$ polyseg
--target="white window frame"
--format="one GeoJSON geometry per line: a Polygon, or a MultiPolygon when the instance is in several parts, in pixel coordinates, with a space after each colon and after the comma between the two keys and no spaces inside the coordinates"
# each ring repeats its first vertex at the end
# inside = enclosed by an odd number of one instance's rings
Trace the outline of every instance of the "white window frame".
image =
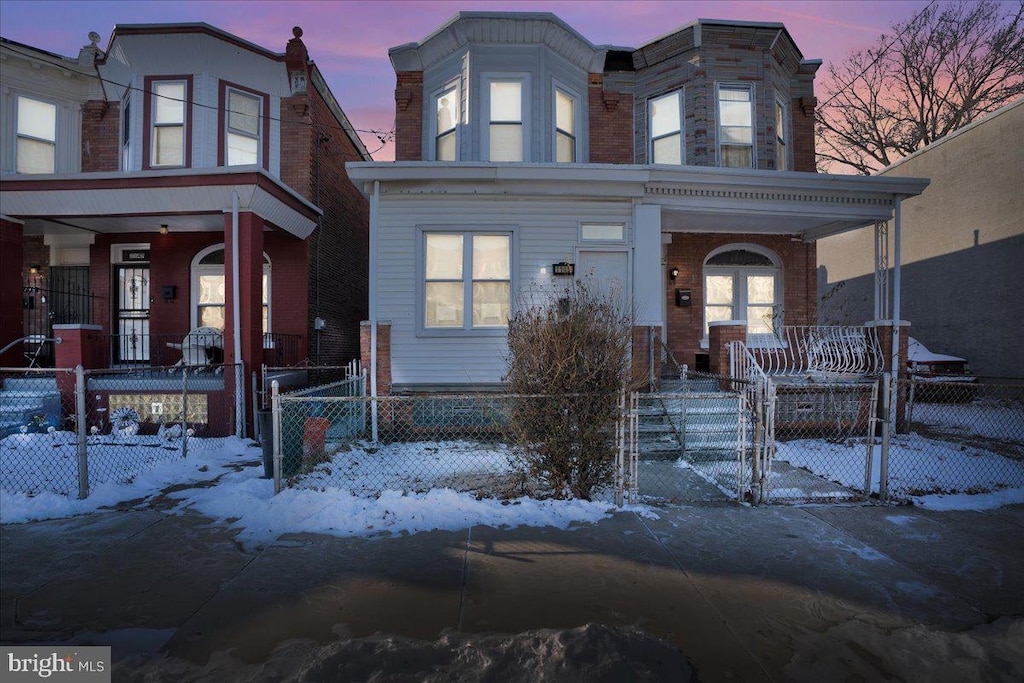
{"type": "Polygon", "coordinates": [[[121,101],[120,159],[121,171],[132,171],[132,146],[131,115],[132,89],[128,86],[121,101]]]}
{"type": "Polygon", "coordinates": [[[775,124],[776,134],[776,170],[783,171],[787,171],[792,170],[789,160],[790,137],[789,130],[789,109],[786,103],[781,97],[777,97],[775,101],[776,108],[774,113],[776,120],[775,124]],[[778,119],[781,110],[781,123],[778,119]]]}
{"type": "MultiPolygon", "coordinates": [[[[703,325],[701,348],[708,348],[708,329],[707,310],[708,302],[707,279],[708,275],[731,275],[733,279],[732,319],[747,323],[746,314],[748,300],[746,279],[748,275],[771,275],[775,278],[774,291],[773,314],[782,310],[784,294],[783,268],[781,258],[774,252],[759,245],[747,243],[734,243],[717,248],[708,253],[702,264],[702,293],[701,312],[703,325]],[[772,262],[773,266],[727,266],[708,265],[709,261],[716,256],[730,251],[748,251],[766,257],[772,262]]],[[[759,346],[768,346],[775,343],[777,330],[783,323],[780,315],[776,317],[775,333],[758,333],[754,335],[748,334],[748,338],[757,341],[759,346]]]]}
{"type": "Polygon", "coordinates": [[[229,160],[229,138],[233,134],[252,139],[252,135],[245,131],[231,127],[230,118],[230,97],[232,92],[257,101],[258,105],[256,142],[257,158],[255,165],[262,167],[264,162],[263,155],[264,115],[264,109],[266,101],[266,96],[257,94],[230,86],[224,86],[224,166],[232,166],[229,160]]]}
{"type": "MultiPolygon", "coordinates": [[[[757,152],[757,139],[756,94],[754,84],[742,83],[722,82],[715,85],[716,146],[718,163],[719,167],[723,167],[722,146],[721,100],[720,95],[721,89],[732,90],[747,90],[750,95],[750,119],[751,141],[750,145],[751,151],[751,168],[756,169],[758,165],[757,152]]],[[[723,145],[727,147],[741,147],[741,145],[723,145]]]]}
{"type": "MultiPolygon", "coordinates": [[[[53,157],[53,173],[58,173],[58,161],[57,154],[61,106],[58,102],[39,97],[17,94],[14,99],[14,131],[15,135],[14,156],[14,168],[16,173],[24,173],[18,170],[18,139],[24,139],[51,145],[53,157]],[[19,103],[22,99],[54,107],[54,139],[50,140],[19,132],[20,118],[19,114],[20,108],[19,103]]],[[[25,175],[36,175],[36,174],[25,173],[25,175]]],[[[37,175],[46,175],[44,172],[37,175]]]]}
{"type": "Polygon", "coordinates": [[[506,236],[509,240],[509,316],[514,313],[517,282],[517,246],[515,226],[474,226],[470,227],[442,225],[417,226],[416,255],[416,337],[456,337],[485,336],[502,337],[507,336],[509,326],[474,327],[472,319],[473,302],[472,297],[472,253],[474,236],[506,236]],[[463,239],[462,281],[463,285],[463,327],[440,328],[426,326],[426,237],[432,234],[462,235],[463,239]]]}
{"type": "Polygon", "coordinates": [[[188,141],[189,109],[190,103],[189,98],[189,82],[184,79],[155,79],[149,82],[152,89],[150,96],[151,100],[150,119],[149,123],[150,132],[149,168],[183,168],[188,166],[188,141]],[[157,102],[161,96],[156,93],[159,85],[179,84],[183,85],[182,117],[182,123],[158,123],[157,118],[157,102]],[[176,127],[180,125],[182,132],[182,164],[158,164],[156,160],[157,156],[156,151],[157,139],[156,130],[160,127],[176,127]]]}
{"type": "MultiPolygon", "coordinates": [[[[592,221],[579,221],[578,226],[578,240],[581,245],[610,244],[625,244],[627,241],[627,231],[626,224],[622,222],[592,221]],[[584,236],[584,228],[587,226],[604,227],[614,227],[622,229],[622,239],[617,239],[589,238],[584,236]]],[[[585,248],[589,249],[589,245],[585,248]]]]}
{"type": "Polygon", "coordinates": [[[491,107],[490,96],[490,82],[519,82],[521,86],[521,97],[522,157],[520,162],[494,162],[498,163],[522,163],[531,161],[532,137],[531,115],[532,111],[531,105],[532,101],[531,77],[529,73],[517,72],[493,72],[481,74],[481,93],[480,97],[482,104],[480,108],[481,132],[481,151],[480,158],[484,160],[490,160],[490,127],[492,123],[490,116],[491,107]]]}
{"type": "MultiPolygon", "coordinates": [[[[225,243],[219,243],[207,247],[199,251],[192,260],[190,266],[190,329],[198,328],[199,290],[198,284],[200,275],[221,275],[225,277],[225,300],[224,305],[226,323],[227,319],[226,301],[228,297],[226,273],[228,255],[225,243]],[[202,259],[218,250],[225,251],[225,263],[221,265],[214,264],[200,265],[202,259]]],[[[267,327],[262,334],[268,334],[273,331],[272,318],[273,307],[272,286],[272,265],[268,254],[264,251],[263,258],[263,274],[267,282],[267,327]]]]}
{"type": "Polygon", "coordinates": [[[430,108],[428,114],[428,138],[430,147],[427,159],[435,161],[440,161],[437,157],[437,144],[440,133],[437,126],[437,101],[446,94],[452,92],[452,96],[456,103],[457,109],[452,130],[455,138],[455,161],[459,161],[461,157],[460,153],[463,113],[462,93],[460,79],[457,78],[446,83],[431,94],[430,101],[430,108]]]}
{"type": "Polygon", "coordinates": [[[674,132],[661,135],[656,138],[653,134],[653,102],[675,94],[678,100],[679,122],[678,132],[680,144],[680,165],[686,165],[685,125],[684,94],[684,89],[672,90],[647,99],[647,131],[648,161],[652,164],[656,163],[654,159],[654,145],[655,141],[678,134],[674,132]]]}
{"type": "Polygon", "coordinates": [[[551,94],[551,124],[552,128],[551,143],[551,161],[558,163],[580,163],[582,158],[582,147],[581,142],[582,122],[581,107],[582,99],[578,92],[553,79],[551,94]],[[574,132],[570,134],[558,128],[557,113],[557,96],[559,92],[573,101],[573,124],[574,132]],[[560,133],[572,138],[573,142],[574,157],[573,161],[559,161],[557,157],[558,153],[558,137],[560,133]]]}

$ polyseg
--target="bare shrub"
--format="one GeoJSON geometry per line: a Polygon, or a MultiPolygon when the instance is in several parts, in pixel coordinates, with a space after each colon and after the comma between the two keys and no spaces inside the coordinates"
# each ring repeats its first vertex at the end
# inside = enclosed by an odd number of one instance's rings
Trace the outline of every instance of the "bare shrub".
{"type": "Polygon", "coordinates": [[[524,307],[510,317],[508,337],[509,354],[508,387],[511,394],[532,396],[511,401],[509,427],[520,447],[516,457],[528,476],[538,481],[555,498],[577,498],[590,500],[597,490],[612,483],[616,447],[615,434],[619,393],[630,379],[629,351],[631,342],[632,321],[619,304],[620,296],[579,280],[558,299],[545,305],[524,307]]]}

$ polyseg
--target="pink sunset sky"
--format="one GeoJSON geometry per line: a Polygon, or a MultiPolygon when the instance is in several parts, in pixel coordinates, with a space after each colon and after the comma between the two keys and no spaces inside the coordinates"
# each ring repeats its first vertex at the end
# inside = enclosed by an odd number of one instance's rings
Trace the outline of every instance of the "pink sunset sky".
{"type": "MultiPolygon", "coordinates": [[[[753,0],[672,2],[668,1],[455,2],[255,1],[63,2],[4,0],[0,4],[0,27],[3,37],[68,56],[75,56],[91,30],[101,34],[104,48],[115,24],[178,22],[206,22],[269,49],[282,53],[295,25],[304,28],[304,42],[354,126],[362,131],[392,130],[394,115],[394,74],[387,56],[388,47],[423,39],[460,10],[513,11],[546,11],[555,13],[593,43],[636,47],[699,18],[783,22],[807,59],[820,58],[826,62],[819,74],[819,85],[824,79],[830,62],[839,61],[852,50],[869,46],[896,21],[908,19],[927,4],[927,0],[762,2],[753,0]]],[[[392,145],[383,146],[371,132],[360,133],[377,160],[393,160],[392,145]]]]}

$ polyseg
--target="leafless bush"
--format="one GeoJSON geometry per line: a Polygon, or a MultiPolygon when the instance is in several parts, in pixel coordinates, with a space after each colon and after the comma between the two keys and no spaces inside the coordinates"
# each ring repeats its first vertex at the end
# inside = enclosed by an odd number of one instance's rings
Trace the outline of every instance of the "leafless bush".
{"type": "Polygon", "coordinates": [[[618,395],[630,378],[629,356],[632,322],[620,305],[618,295],[578,280],[562,297],[543,306],[524,307],[510,318],[508,338],[509,353],[508,388],[511,394],[540,396],[512,401],[508,428],[520,446],[517,457],[529,476],[537,480],[557,498],[579,498],[589,500],[598,489],[612,482],[615,451],[615,423],[618,416],[618,395]]]}

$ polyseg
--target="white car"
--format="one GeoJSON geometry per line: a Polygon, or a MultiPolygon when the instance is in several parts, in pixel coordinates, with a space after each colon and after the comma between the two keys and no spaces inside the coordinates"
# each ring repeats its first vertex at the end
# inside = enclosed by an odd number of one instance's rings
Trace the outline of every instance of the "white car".
{"type": "Polygon", "coordinates": [[[959,357],[934,353],[929,350],[920,342],[912,337],[908,337],[908,371],[918,379],[925,379],[938,382],[976,382],[976,377],[971,374],[966,359],[959,357]]]}

